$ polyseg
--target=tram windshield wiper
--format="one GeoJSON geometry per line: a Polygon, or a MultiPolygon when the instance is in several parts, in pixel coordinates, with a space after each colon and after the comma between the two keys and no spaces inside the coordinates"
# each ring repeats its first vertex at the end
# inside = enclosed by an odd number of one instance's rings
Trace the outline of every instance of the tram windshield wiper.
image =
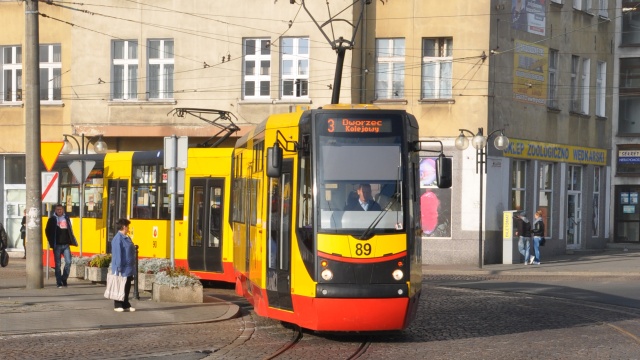
{"type": "Polygon", "coordinates": [[[385,207],[376,217],[365,231],[359,237],[360,240],[366,240],[373,228],[375,228],[385,215],[398,200],[400,196],[400,191],[393,194],[391,199],[385,207]]]}

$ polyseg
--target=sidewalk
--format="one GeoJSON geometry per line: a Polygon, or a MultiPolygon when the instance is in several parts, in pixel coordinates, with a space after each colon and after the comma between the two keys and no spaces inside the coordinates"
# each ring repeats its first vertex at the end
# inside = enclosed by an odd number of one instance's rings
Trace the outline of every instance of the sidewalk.
{"type": "MultiPolygon", "coordinates": [[[[238,315],[240,311],[239,306],[208,295],[206,288],[204,303],[200,304],[184,303],[159,303],[151,300],[151,294],[142,292],[139,300],[131,300],[136,312],[116,313],[113,309],[113,301],[103,297],[105,286],[78,279],[69,278],[67,288],[57,289],[55,282],[55,277],[51,271],[48,280],[45,273],[43,289],[27,290],[25,264],[21,253],[12,253],[8,266],[0,269],[0,335],[35,333],[131,327],[144,327],[177,324],[210,322],[227,320],[238,315]]],[[[132,288],[130,296],[134,297],[132,288]]]]}
{"type": "Polygon", "coordinates": [[[609,249],[556,256],[542,257],[541,265],[505,264],[496,264],[484,265],[481,270],[478,266],[464,265],[423,265],[423,275],[446,275],[450,274],[465,275],[489,275],[550,276],[583,276],[587,277],[606,276],[629,277],[640,277],[640,249],[631,249],[627,250],[621,249],[609,249]]]}
{"type": "MultiPolygon", "coordinates": [[[[153,302],[149,293],[140,293],[140,300],[133,300],[132,304],[136,308],[136,312],[117,313],[113,311],[113,302],[104,298],[105,285],[97,285],[85,280],[70,279],[68,288],[58,289],[55,285],[55,278],[51,271],[49,278],[44,278],[44,289],[26,290],[25,260],[21,259],[22,252],[10,253],[11,258],[8,266],[0,269],[0,335],[36,333],[63,331],[131,327],[143,327],[176,324],[222,321],[237,316],[240,311],[239,306],[212,296],[206,295],[204,304],[166,303],[153,302]]],[[[484,265],[482,269],[475,266],[465,265],[423,265],[423,275],[466,275],[571,276],[594,277],[601,276],[640,277],[640,249],[625,251],[621,249],[608,249],[599,252],[581,253],[544,258],[541,265],[503,264],[484,265]]]]}

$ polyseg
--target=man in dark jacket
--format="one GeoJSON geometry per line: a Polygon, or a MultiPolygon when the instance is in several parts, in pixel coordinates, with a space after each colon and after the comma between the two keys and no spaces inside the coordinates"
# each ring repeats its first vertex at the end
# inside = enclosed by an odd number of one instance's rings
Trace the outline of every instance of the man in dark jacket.
{"type": "Polygon", "coordinates": [[[54,210],[54,214],[49,218],[45,229],[45,233],[50,247],[54,252],[55,270],[56,282],[58,288],[67,287],[67,280],[70,272],[71,258],[70,245],[77,245],[72,229],[70,219],[64,212],[62,204],[56,204],[54,210]],[[61,273],[60,267],[61,259],[61,255],[64,256],[65,264],[64,271],[61,273]]]}
{"type": "Polygon", "coordinates": [[[373,200],[372,195],[371,185],[367,184],[359,184],[357,191],[358,198],[352,200],[348,202],[344,209],[346,211],[381,211],[381,208],[379,204],[373,200]]]}
{"type": "Polygon", "coordinates": [[[535,257],[530,255],[531,233],[531,225],[529,220],[527,219],[525,210],[515,214],[514,216],[515,228],[516,228],[515,235],[519,237],[518,246],[519,252],[523,255],[524,259],[524,265],[527,265],[533,263],[535,257]]]}

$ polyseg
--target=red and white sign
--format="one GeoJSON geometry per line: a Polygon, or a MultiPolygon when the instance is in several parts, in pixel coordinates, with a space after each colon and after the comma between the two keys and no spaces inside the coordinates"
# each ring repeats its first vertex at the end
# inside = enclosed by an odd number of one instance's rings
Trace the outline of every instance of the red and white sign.
{"type": "Polygon", "coordinates": [[[158,228],[157,226],[153,226],[152,231],[152,237],[155,239],[159,238],[158,237],[158,228]]]}
{"type": "Polygon", "coordinates": [[[42,193],[41,198],[43,203],[50,203],[54,204],[58,202],[58,197],[59,179],[58,172],[41,172],[41,179],[42,193]]]}

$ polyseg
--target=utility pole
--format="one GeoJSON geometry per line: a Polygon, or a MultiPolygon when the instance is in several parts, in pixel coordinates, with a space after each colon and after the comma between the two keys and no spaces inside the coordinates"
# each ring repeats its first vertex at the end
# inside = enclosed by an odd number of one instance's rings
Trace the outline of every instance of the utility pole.
{"type": "Polygon", "coordinates": [[[42,206],[40,176],[41,136],[40,122],[39,73],[39,35],[38,0],[25,0],[25,48],[24,55],[25,91],[23,95],[25,110],[25,143],[26,165],[26,191],[27,227],[26,238],[29,257],[26,261],[26,289],[43,289],[42,242],[42,235],[41,212],[42,206]]]}

